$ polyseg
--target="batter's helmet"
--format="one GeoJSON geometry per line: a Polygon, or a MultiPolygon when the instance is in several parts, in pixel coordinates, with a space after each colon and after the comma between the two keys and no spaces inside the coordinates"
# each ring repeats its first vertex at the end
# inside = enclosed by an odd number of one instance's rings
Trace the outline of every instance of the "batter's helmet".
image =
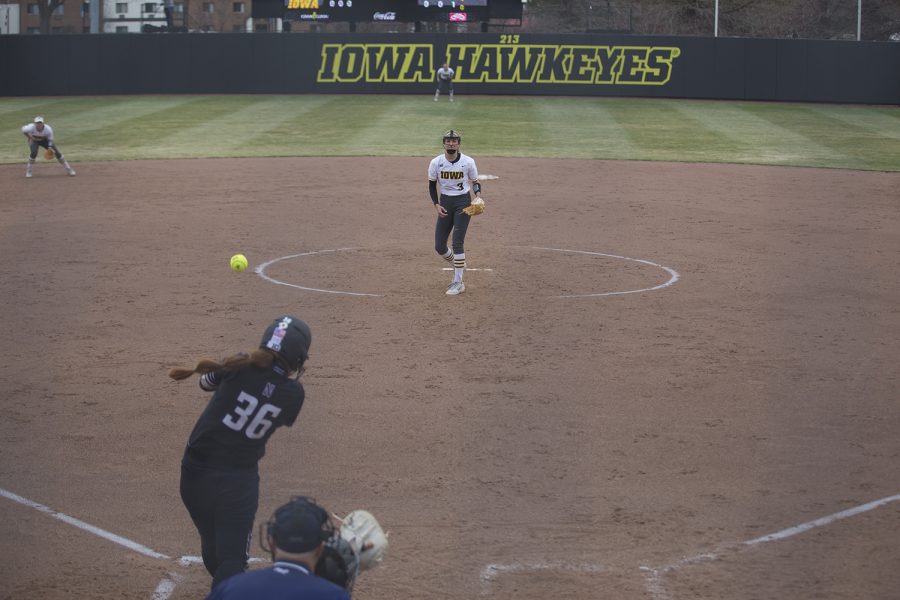
{"type": "Polygon", "coordinates": [[[286,504],[278,508],[270,519],[265,525],[267,536],[260,536],[260,544],[265,551],[272,551],[263,544],[263,537],[270,538],[278,548],[286,552],[295,553],[305,553],[316,549],[321,544],[336,536],[335,528],[329,517],[328,513],[311,498],[303,496],[298,496],[293,498],[286,504]]]}
{"type": "Polygon", "coordinates": [[[455,130],[451,129],[444,134],[442,140],[444,143],[448,140],[452,140],[454,139],[461,143],[461,137],[459,133],[455,130]]]}
{"type": "Polygon", "coordinates": [[[311,330],[305,322],[294,316],[286,315],[277,318],[265,331],[260,344],[260,348],[272,350],[284,359],[292,370],[298,370],[308,358],[308,353],[311,342],[311,330]]]}

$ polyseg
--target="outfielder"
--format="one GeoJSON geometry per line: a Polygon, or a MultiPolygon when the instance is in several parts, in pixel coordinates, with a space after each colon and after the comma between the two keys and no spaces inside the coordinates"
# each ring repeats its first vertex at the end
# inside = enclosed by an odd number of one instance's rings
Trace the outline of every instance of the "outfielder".
{"type": "Polygon", "coordinates": [[[76,176],[75,170],[71,167],[55,144],[53,131],[52,127],[45,123],[43,116],[36,116],[33,122],[22,127],[22,132],[28,140],[30,150],[30,154],[26,169],[26,177],[31,178],[33,174],[32,169],[38,153],[38,148],[41,147],[45,149],[47,159],[54,157],[64,168],[69,176],[76,176]]]}
{"type": "Polygon", "coordinates": [[[278,427],[293,425],[303,405],[305,392],[298,380],[308,356],[312,333],[305,322],[293,316],[281,316],[266,328],[258,348],[250,354],[237,354],[221,361],[201,360],[194,369],[172,369],[169,374],[172,379],[181,380],[200,372],[200,388],[214,393],[195,425],[185,449],[181,467],[180,494],[201,537],[201,552],[204,565],[213,578],[212,587],[245,570],[249,559],[249,547],[259,496],[258,461],[264,456],[267,441],[278,427]]]}
{"type": "Polygon", "coordinates": [[[453,79],[455,72],[452,68],[449,68],[448,63],[445,62],[437,71],[436,78],[438,85],[434,97],[434,101],[437,102],[441,91],[447,92],[449,95],[449,101],[452,102],[454,101],[453,79]]]}
{"type": "Polygon", "coordinates": [[[477,169],[474,159],[460,152],[461,136],[456,130],[450,130],[443,135],[444,153],[431,160],[428,171],[429,193],[438,215],[435,230],[435,251],[453,265],[454,275],[453,280],[446,292],[447,295],[457,295],[465,291],[463,280],[465,261],[464,241],[471,216],[481,214],[484,209],[477,169]],[[452,251],[448,246],[448,241],[452,231],[452,251]],[[470,196],[470,188],[475,193],[474,201],[470,196]]]}

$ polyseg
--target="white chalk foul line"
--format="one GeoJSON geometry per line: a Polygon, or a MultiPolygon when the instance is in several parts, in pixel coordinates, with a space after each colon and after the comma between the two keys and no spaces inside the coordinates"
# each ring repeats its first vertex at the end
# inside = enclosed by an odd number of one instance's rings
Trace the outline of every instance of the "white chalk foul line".
{"type": "Polygon", "coordinates": [[[380,294],[363,293],[333,290],[308,287],[289,283],[278,280],[266,275],[265,270],[271,265],[278,262],[289,259],[320,254],[356,250],[361,248],[339,248],[337,249],[320,250],[285,256],[274,259],[264,263],[255,268],[255,272],[264,279],[272,283],[302,290],[323,293],[354,296],[377,297],[384,297],[380,294]]]}
{"type": "MultiPolygon", "coordinates": [[[[54,510],[46,506],[0,488],[0,496],[39,511],[78,528],[123,546],[148,557],[169,560],[170,557],[133,541],[54,510]]],[[[151,596],[151,600],[167,600],[174,591],[181,578],[177,573],[169,573],[159,583],[151,596]]],[[[182,566],[190,566],[203,563],[202,558],[198,556],[181,556],[176,562],[182,566]]],[[[249,558],[249,563],[265,562],[259,558],[249,558]]]]}
{"type": "MultiPolygon", "coordinates": [[[[190,566],[203,564],[203,559],[199,556],[195,556],[187,555],[179,558],[177,561],[181,566],[190,566]]],[[[252,557],[248,559],[248,563],[252,564],[255,563],[266,562],[264,559],[252,557]]]]}
{"type": "MultiPolygon", "coordinates": [[[[491,268],[468,268],[468,266],[465,270],[466,272],[473,271],[482,271],[489,272],[494,270],[491,268]]],[[[451,271],[455,270],[454,267],[444,267],[440,270],[445,271],[451,271]]]]}
{"type": "Polygon", "coordinates": [[[640,570],[646,573],[646,586],[652,597],[656,600],[670,600],[671,596],[667,592],[663,583],[663,577],[668,573],[679,569],[684,566],[718,558],[719,554],[727,550],[740,550],[766,543],[786,539],[813,529],[827,525],[886,505],[893,502],[900,501],[900,493],[848,509],[756,538],[736,543],[722,544],[716,552],[704,553],[687,557],[671,564],[659,567],[641,566],[640,570]]]}
{"type": "Polygon", "coordinates": [[[604,565],[584,563],[569,563],[561,561],[551,561],[549,562],[531,562],[527,563],[519,562],[503,564],[490,564],[485,566],[480,573],[480,578],[482,582],[482,595],[490,595],[490,584],[501,574],[508,573],[521,573],[550,570],[557,571],[564,571],[584,573],[596,573],[606,571],[604,565]]]}
{"type": "Polygon", "coordinates": [[[900,494],[869,502],[869,503],[842,511],[773,533],[743,542],[742,543],[747,546],[751,546],[787,538],[812,529],[819,527],[866,512],[893,502],[900,500],[900,494]]]}
{"type": "Polygon", "coordinates": [[[54,510],[48,507],[15,494],[4,489],[0,488],[0,495],[10,500],[37,510],[83,530],[123,546],[129,549],[149,557],[163,559],[170,559],[167,555],[155,551],[147,547],[67,515],[54,510]]]}
{"type": "Polygon", "coordinates": [[[667,281],[659,285],[653,287],[622,291],[617,291],[601,293],[596,293],[565,295],[555,296],[558,298],[576,298],[609,296],[630,294],[653,291],[665,288],[670,286],[677,282],[680,278],[679,273],[673,269],[647,260],[597,252],[545,247],[530,246],[529,249],[568,253],[598,256],[640,263],[655,267],[665,271],[671,276],[667,281]]]}
{"type": "Polygon", "coordinates": [[[167,600],[175,590],[177,584],[182,578],[176,573],[168,573],[167,577],[163,578],[157,586],[152,595],[150,600],[167,600]]]}

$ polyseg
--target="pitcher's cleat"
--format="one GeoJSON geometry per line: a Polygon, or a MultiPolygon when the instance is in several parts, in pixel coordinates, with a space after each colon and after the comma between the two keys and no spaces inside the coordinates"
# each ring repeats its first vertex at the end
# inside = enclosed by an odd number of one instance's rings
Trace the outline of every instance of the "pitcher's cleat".
{"type": "Polygon", "coordinates": [[[446,291],[446,295],[458,295],[465,291],[465,286],[463,282],[453,282],[446,291]]]}

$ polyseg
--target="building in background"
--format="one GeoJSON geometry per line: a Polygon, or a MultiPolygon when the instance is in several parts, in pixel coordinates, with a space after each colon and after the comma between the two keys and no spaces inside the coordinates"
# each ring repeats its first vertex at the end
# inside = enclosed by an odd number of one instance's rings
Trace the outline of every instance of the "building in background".
{"type": "MultiPolygon", "coordinates": [[[[164,28],[167,24],[163,2],[142,2],[138,0],[101,0],[101,33],[139,33],[144,31],[144,26],[164,28]]],[[[179,12],[183,14],[184,4],[180,2],[175,4],[176,23],[179,12]]]]}
{"type": "Polygon", "coordinates": [[[16,34],[20,33],[20,8],[18,4],[0,4],[0,34],[16,34]]]}
{"type": "MultiPolygon", "coordinates": [[[[280,31],[280,24],[274,23],[272,19],[251,19],[252,0],[178,0],[173,3],[173,27],[180,31],[229,33],[234,32],[251,32],[280,31]]],[[[99,0],[100,12],[100,33],[144,33],[163,32],[167,30],[167,21],[164,0],[149,1],[133,0],[99,0]]],[[[0,4],[0,34],[40,34],[40,13],[37,1],[19,0],[0,4]]],[[[79,0],[66,0],[51,14],[50,33],[90,33],[90,3],[79,0]]]]}
{"type": "MultiPolygon", "coordinates": [[[[0,32],[7,33],[36,34],[40,33],[40,10],[37,2],[25,0],[19,0],[13,3],[0,4],[0,32]],[[17,19],[17,23],[13,24],[12,19],[17,19]],[[7,18],[8,22],[2,23],[7,18]]],[[[68,0],[53,11],[50,18],[50,33],[80,33],[89,32],[89,4],[78,0],[68,0]]]]}

